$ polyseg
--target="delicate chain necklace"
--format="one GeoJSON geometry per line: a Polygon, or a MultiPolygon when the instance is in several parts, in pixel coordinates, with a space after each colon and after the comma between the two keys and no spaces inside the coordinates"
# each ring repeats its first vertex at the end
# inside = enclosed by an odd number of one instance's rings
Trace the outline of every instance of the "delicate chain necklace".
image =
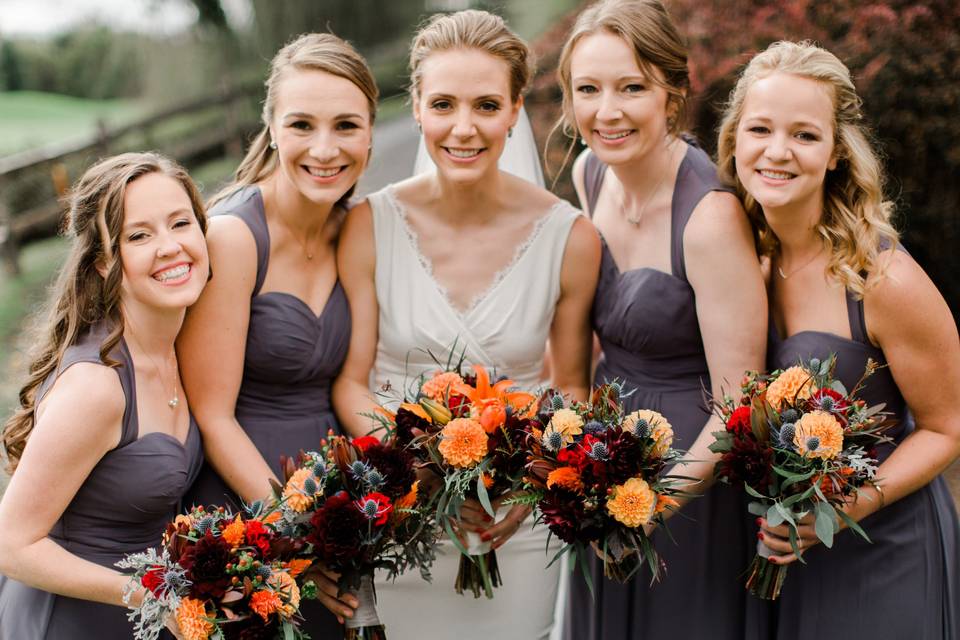
{"type": "MultiPolygon", "coordinates": [[[[170,360],[174,361],[173,385],[172,396],[167,402],[168,406],[171,410],[175,410],[179,403],[178,386],[178,381],[177,368],[175,362],[175,350],[171,345],[170,360]]],[[[129,333],[138,347],[147,357],[151,361],[155,368],[158,378],[163,387],[163,378],[160,367],[152,356],[142,347],[134,332],[129,333]]]]}
{"type": "Polygon", "coordinates": [[[309,250],[305,239],[302,240],[286,223],[287,222],[282,222],[288,233],[290,235],[299,243],[302,248],[304,255],[308,261],[314,259],[314,252],[309,250]]]}
{"type": "Polygon", "coordinates": [[[625,198],[621,194],[621,208],[624,212],[624,216],[627,222],[634,226],[639,226],[650,204],[662,185],[672,168],[674,151],[673,149],[669,149],[668,161],[665,164],[665,170],[661,173],[661,177],[644,202],[637,216],[632,217],[626,213],[625,198]]]}
{"type": "Polygon", "coordinates": [[[820,249],[809,259],[800,266],[792,270],[788,273],[785,273],[781,265],[778,262],[777,269],[779,276],[783,279],[788,279],[789,277],[794,275],[812,263],[823,251],[824,247],[821,245],[820,249]]]}

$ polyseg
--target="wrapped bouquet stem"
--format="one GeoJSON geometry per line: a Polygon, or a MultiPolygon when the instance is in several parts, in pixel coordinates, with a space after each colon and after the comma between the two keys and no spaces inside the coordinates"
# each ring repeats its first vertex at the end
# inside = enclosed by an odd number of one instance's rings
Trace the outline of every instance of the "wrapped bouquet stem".
{"type": "Polygon", "coordinates": [[[357,598],[358,605],[353,617],[346,620],[345,625],[346,629],[345,640],[386,640],[385,628],[379,619],[376,608],[376,594],[372,574],[364,574],[360,579],[359,587],[348,591],[357,598]]]}

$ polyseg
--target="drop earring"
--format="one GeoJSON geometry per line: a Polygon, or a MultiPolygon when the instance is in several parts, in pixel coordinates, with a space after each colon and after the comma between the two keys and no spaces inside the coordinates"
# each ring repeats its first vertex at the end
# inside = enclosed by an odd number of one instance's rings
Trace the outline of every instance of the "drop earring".
{"type": "Polygon", "coordinates": [[[508,138],[512,137],[513,131],[513,127],[512,127],[508,129],[508,138]]]}

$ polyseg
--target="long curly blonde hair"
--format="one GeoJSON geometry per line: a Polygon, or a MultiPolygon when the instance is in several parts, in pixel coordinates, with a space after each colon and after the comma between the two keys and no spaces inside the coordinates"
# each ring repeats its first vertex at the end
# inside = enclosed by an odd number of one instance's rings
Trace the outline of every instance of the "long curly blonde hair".
{"type": "Polygon", "coordinates": [[[751,59],[739,78],[732,92],[719,128],[718,169],[721,176],[736,188],[754,227],[759,251],[764,255],[773,256],[779,252],[779,241],[767,223],[761,207],[744,188],[737,175],[735,153],[736,138],[746,95],[755,81],[777,73],[787,73],[815,80],[829,89],[834,108],[834,141],[837,166],[825,177],[823,213],[815,229],[830,254],[826,273],[860,298],[866,293],[866,274],[880,273],[879,256],[885,249],[896,246],[898,233],[891,223],[893,203],[884,199],[885,178],[881,161],[871,143],[867,127],[863,124],[862,105],[848,69],[835,55],[811,42],[775,42],[751,59]]]}
{"type": "Polygon", "coordinates": [[[97,323],[106,322],[109,326],[109,333],[100,347],[100,357],[108,365],[117,366],[108,356],[123,336],[124,322],[120,309],[122,274],[119,246],[124,216],[123,206],[127,185],[147,174],[159,173],[177,180],[186,191],[201,229],[206,230],[206,218],[202,199],[195,185],[184,169],[168,158],[154,153],[126,153],[103,160],[88,169],[70,192],[66,229],[71,245],[68,255],[35,330],[36,334],[26,381],[19,393],[19,406],[3,427],[2,443],[6,453],[8,472],[14,472],[34,426],[37,394],[44,380],[58,369],[67,349],[97,323]],[[98,270],[98,265],[106,268],[103,276],[98,270]]]}

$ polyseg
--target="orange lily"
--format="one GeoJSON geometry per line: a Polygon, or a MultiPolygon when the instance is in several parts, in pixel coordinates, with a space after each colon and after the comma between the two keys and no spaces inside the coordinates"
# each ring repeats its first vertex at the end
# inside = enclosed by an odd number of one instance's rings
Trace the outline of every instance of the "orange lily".
{"type": "MultiPolygon", "coordinates": [[[[476,386],[472,387],[464,383],[450,385],[452,389],[468,398],[474,407],[481,412],[489,405],[499,403],[504,407],[508,405],[518,412],[527,410],[523,417],[533,417],[536,413],[535,396],[529,393],[509,390],[514,384],[513,380],[505,379],[491,385],[489,376],[485,368],[479,365],[474,365],[473,368],[476,374],[476,386]]],[[[494,428],[500,426],[495,424],[494,428]]]]}

